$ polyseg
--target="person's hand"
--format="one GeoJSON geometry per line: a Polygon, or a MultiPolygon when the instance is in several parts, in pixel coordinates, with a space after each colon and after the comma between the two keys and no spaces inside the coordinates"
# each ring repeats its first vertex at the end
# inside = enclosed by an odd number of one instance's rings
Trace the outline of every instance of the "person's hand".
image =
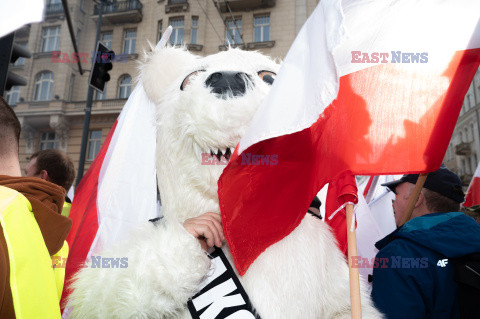
{"type": "Polygon", "coordinates": [[[221,247],[222,243],[225,239],[222,226],[221,220],[221,216],[216,213],[206,213],[196,217],[185,220],[183,225],[186,230],[196,238],[199,240],[202,247],[205,250],[214,246],[221,247]]]}

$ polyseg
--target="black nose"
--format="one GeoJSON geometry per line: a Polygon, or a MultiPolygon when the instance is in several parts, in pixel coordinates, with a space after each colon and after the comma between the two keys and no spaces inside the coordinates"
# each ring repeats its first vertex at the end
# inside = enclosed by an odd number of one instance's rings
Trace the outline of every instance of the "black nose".
{"type": "Polygon", "coordinates": [[[249,77],[246,73],[240,72],[225,71],[223,72],[216,72],[210,75],[205,82],[206,86],[211,88],[211,92],[222,95],[230,93],[234,96],[241,96],[245,93],[246,89],[246,81],[248,81],[249,77]]]}

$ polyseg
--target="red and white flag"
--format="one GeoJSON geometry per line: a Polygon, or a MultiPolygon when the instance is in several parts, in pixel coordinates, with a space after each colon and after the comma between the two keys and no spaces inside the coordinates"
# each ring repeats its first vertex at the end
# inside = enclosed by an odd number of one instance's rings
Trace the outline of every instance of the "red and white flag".
{"type": "Polygon", "coordinates": [[[334,0],[322,0],[304,26],[291,47],[268,96],[256,114],[219,181],[219,197],[224,229],[237,269],[242,276],[255,258],[271,245],[285,237],[299,224],[315,194],[327,183],[349,169],[355,175],[373,175],[429,172],[439,168],[455,125],[463,99],[480,61],[480,27],[479,22],[480,2],[467,0],[413,0],[395,1],[347,0],[342,2],[334,0]],[[276,156],[275,165],[242,165],[242,156],[276,156]]]}
{"type": "MultiPolygon", "coordinates": [[[[61,304],[63,308],[69,294],[70,280],[75,273],[82,268],[91,255],[95,255],[117,243],[128,240],[128,235],[131,229],[140,223],[159,216],[155,160],[156,150],[156,120],[155,106],[148,98],[140,81],[133,91],[118,118],[109,132],[97,156],[87,172],[77,187],[69,216],[73,222],[72,228],[67,238],[70,249],[66,270],[66,278],[61,304]]],[[[156,46],[163,49],[171,34],[173,27],[169,26],[156,46]]],[[[68,311],[64,311],[63,317],[68,317],[68,311]]]]}
{"type": "Polygon", "coordinates": [[[472,179],[468,188],[466,196],[465,201],[463,204],[464,207],[470,207],[476,205],[480,205],[480,162],[479,164],[472,179]]]}
{"type": "Polygon", "coordinates": [[[128,239],[129,230],[140,222],[157,217],[157,203],[155,162],[156,138],[155,113],[154,106],[147,97],[142,85],[138,84],[132,93],[117,120],[114,124],[90,168],[77,187],[69,216],[73,220],[73,225],[67,239],[70,249],[66,270],[66,283],[63,296],[63,301],[68,297],[69,280],[84,264],[91,255],[95,255],[117,243],[128,239]]]}

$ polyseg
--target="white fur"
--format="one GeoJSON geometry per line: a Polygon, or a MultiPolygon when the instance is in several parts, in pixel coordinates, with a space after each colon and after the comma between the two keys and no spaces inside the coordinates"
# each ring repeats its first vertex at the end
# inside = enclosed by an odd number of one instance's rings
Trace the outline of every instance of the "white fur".
{"type": "Polygon", "coordinates": [[[91,268],[91,265],[78,273],[73,286],[74,290],[70,298],[69,307],[73,307],[72,318],[184,318],[186,314],[185,304],[191,296],[197,292],[197,288],[209,269],[210,263],[209,259],[201,248],[199,242],[186,231],[181,224],[175,221],[159,223],[158,227],[148,221],[132,234],[132,241],[128,243],[123,243],[110,251],[102,252],[101,257],[128,257],[128,268],[91,268]]]}
{"type": "MultiPolygon", "coordinates": [[[[264,70],[276,72],[280,66],[269,58],[258,53],[234,49],[204,58],[197,57],[181,49],[166,48],[147,54],[141,69],[141,77],[147,96],[157,104],[157,163],[158,179],[165,219],[158,227],[147,225],[130,237],[131,241],[109,253],[116,257],[128,257],[129,263],[127,269],[84,269],[78,274],[71,300],[74,318],[190,318],[186,305],[187,298],[194,294],[209,268],[209,261],[198,243],[181,225],[184,220],[208,212],[218,212],[217,181],[225,165],[202,165],[200,153],[236,146],[259,105],[269,91],[269,86],[258,77],[258,72],[264,70]],[[216,71],[240,71],[249,74],[252,83],[242,97],[227,96],[223,99],[211,93],[204,83],[208,76],[216,71]],[[187,74],[204,69],[191,78],[183,92],[180,87],[187,74]]],[[[350,301],[347,266],[328,227],[321,221],[307,214],[303,221],[291,234],[262,253],[240,279],[253,304],[263,319],[300,318],[350,318],[350,301]]],[[[369,296],[362,289],[362,310],[364,318],[383,318],[372,305],[369,296]]],[[[228,247],[224,246],[224,251],[233,265],[228,247]]]]}

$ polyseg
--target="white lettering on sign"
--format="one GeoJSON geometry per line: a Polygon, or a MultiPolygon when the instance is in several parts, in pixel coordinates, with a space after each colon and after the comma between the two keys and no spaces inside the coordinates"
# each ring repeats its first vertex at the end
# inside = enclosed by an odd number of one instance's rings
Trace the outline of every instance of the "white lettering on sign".
{"type": "Polygon", "coordinates": [[[225,308],[243,305],[246,303],[240,293],[232,296],[226,296],[237,289],[236,285],[232,279],[228,279],[228,280],[219,285],[214,287],[197,297],[192,300],[194,306],[197,311],[202,309],[207,306],[209,307],[200,315],[200,319],[213,319],[225,308]]]}

